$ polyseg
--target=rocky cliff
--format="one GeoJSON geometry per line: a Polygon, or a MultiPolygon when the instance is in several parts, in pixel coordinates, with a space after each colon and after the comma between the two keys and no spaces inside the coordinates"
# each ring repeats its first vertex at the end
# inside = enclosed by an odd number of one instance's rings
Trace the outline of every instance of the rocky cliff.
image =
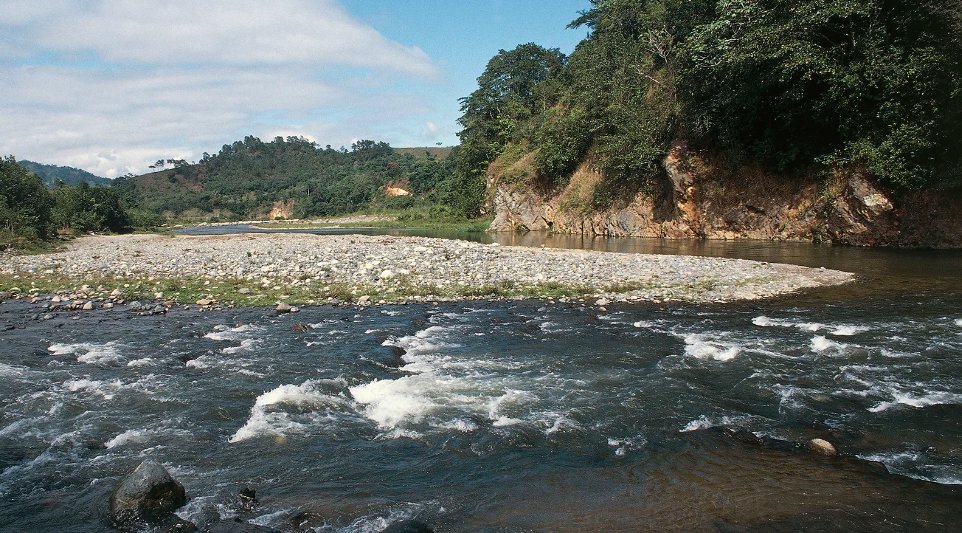
{"type": "Polygon", "coordinates": [[[616,207],[597,212],[592,206],[596,190],[602,183],[602,176],[585,163],[577,169],[563,189],[540,193],[529,178],[511,180],[507,176],[524,176],[524,157],[514,167],[493,165],[487,181],[496,216],[490,231],[536,231],[549,230],[556,233],[645,237],[730,239],[738,238],[824,242],[865,246],[908,246],[950,248],[962,248],[962,199],[957,195],[912,194],[898,199],[875,186],[869,178],[858,172],[839,172],[827,179],[784,178],[750,166],[731,171],[709,157],[679,144],[673,147],[663,162],[667,179],[633,192],[616,207]]]}

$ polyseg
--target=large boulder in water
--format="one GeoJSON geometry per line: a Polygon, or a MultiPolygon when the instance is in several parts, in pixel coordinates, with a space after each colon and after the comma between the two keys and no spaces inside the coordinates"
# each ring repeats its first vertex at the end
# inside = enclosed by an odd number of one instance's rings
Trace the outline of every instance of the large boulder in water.
{"type": "Polygon", "coordinates": [[[152,460],[145,460],[134,471],[121,481],[111,496],[111,513],[115,524],[121,527],[134,525],[142,521],[157,523],[170,519],[174,511],[185,504],[187,500],[184,486],[176,481],[162,465],[152,460]]]}

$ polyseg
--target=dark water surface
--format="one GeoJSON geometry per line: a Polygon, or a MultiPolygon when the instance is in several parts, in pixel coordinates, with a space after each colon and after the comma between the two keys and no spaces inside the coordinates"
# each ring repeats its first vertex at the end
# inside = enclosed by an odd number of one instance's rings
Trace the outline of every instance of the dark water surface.
{"type": "Polygon", "coordinates": [[[158,459],[186,486],[190,501],[180,514],[201,525],[235,517],[287,531],[378,531],[392,520],[416,516],[443,531],[636,531],[953,530],[962,522],[962,257],[953,252],[887,251],[771,243],[585,239],[530,235],[515,244],[585,247],[616,251],[731,256],[858,271],[859,283],[771,301],[729,305],[627,305],[608,308],[538,301],[476,302],[367,308],[309,308],[296,315],[276,316],[266,308],[207,312],[176,310],[164,317],[133,317],[123,310],[60,314],[48,321],[29,320],[37,308],[25,302],[0,303],[0,324],[16,327],[0,334],[0,531],[101,531],[109,528],[107,501],[116,482],[145,458],[158,459]],[[821,457],[792,444],[817,437],[837,443],[841,457],[821,457]],[[257,487],[260,506],[252,512],[238,509],[235,495],[245,484],[257,487]]]}

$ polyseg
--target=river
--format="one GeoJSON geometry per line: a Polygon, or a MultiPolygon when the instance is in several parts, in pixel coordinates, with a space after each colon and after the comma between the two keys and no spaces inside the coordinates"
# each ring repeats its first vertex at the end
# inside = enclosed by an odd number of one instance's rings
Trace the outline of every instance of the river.
{"type": "Polygon", "coordinates": [[[761,302],[719,305],[649,304],[597,306],[544,301],[473,302],[371,307],[314,307],[278,317],[270,309],[174,310],[166,316],[133,316],[120,310],[59,314],[49,321],[30,320],[35,308],[23,300],[0,304],[0,324],[15,326],[0,337],[0,531],[102,531],[109,528],[108,498],[117,481],[147,457],[159,460],[186,486],[190,500],[180,515],[201,525],[234,518],[286,531],[374,532],[401,518],[418,518],[443,531],[682,531],[947,530],[962,522],[962,254],[954,252],[874,250],[787,243],[599,239],[539,235],[482,237],[508,244],[592,248],[612,251],[725,256],[835,268],[859,273],[856,284],[761,302]],[[817,436],[836,443],[840,457],[820,457],[799,445],[817,436]],[[237,506],[237,492],[246,486],[256,487],[260,505],[250,512],[237,506]]]}

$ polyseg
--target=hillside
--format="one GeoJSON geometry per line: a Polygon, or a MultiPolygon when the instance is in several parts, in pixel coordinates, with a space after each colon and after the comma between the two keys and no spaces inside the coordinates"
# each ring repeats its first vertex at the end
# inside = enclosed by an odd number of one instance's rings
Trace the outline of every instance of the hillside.
{"type": "Polygon", "coordinates": [[[401,208],[434,205],[439,184],[450,174],[448,160],[400,152],[381,142],[363,141],[356,142],[350,151],[325,148],[302,138],[277,138],[268,143],[250,135],[243,140],[225,146],[215,155],[206,154],[196,165],[178,161],[174,167],[135,177],[118,178],[114,185],[127,205],[139,210],[161,214],[173,218],[196,220],[231,220],[261,218],[299,218],[335,215],[376,207],[401,208]]]}
{"type": "Polygon", "coordinates": [[[21,166],[41,177],[44,182],[48,187],[52,187],[56,184],[58,180],[67,185],[76,185],[82,182],[88,183],[92,185],[107,185],[111,184],[111,180],[93,174],[78,168],[37,163],[32,161],[24,160],[17,161],[21,166]]]}
{"type": "Polygon", "coordinates": [[[457,178],[465,195],[458,207],[465,212],[496,211],[495,230],[528,228],[576,233],[706,238],[740,237],[817,240],[858,244],[962,246],[962,228],[955,213],[962,204],[962,7],[957,0],[894,3],[875,0],[792,2],[777,0],[743,3],[613,0],[597,1],[572,24],[591,31],[570,56],[529,43],[494,56],[478,80],[479,88],[463,100],[457,178]]]}

